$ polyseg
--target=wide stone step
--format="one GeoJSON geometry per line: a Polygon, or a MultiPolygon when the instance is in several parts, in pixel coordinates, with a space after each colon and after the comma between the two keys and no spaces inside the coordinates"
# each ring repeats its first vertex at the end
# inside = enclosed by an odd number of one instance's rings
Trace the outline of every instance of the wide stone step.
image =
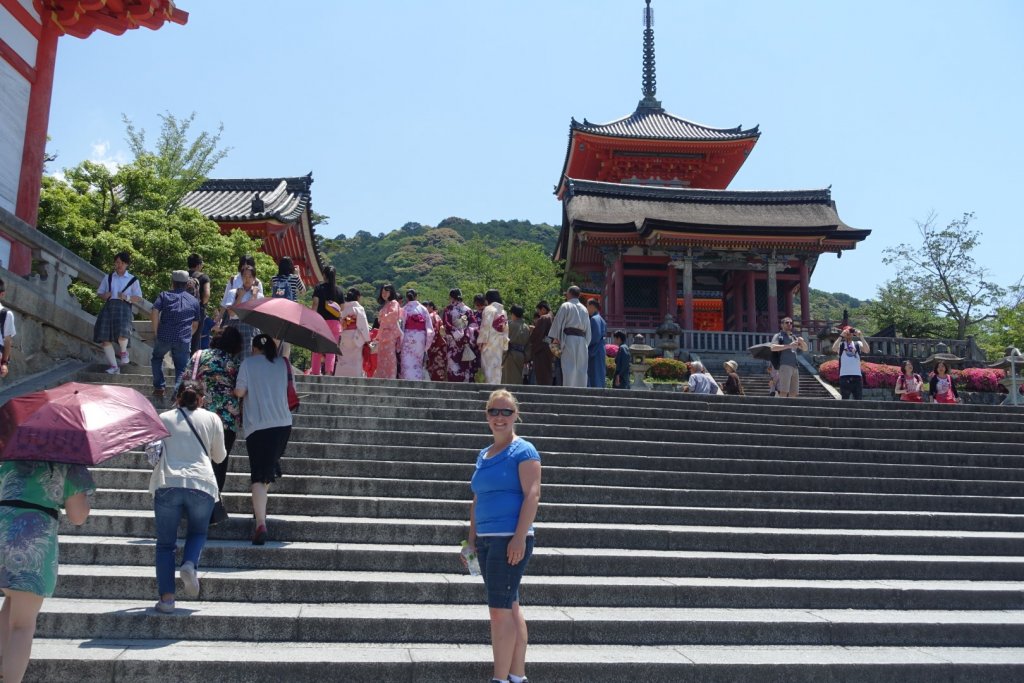
{"type": "MultiPolygon", "coordinates": [[[[539,517],[547,522],[660,524],[688,524],[732,526],[765,526],[773,528],[905,529],[1024,532],[1024,515],[857,510],[795,510],[712,507],[555,503],[541,502],[539,517]]],[[[466,520],[469,501],[367,496],[329,496],[279,495],[283,487],[270,498],[270,513],[277,515],[308,515],[312,513],[325,516],[466,520]]],[[[152,509],[152,498],[147,492],[99,489],[93,503],[102,508],[148,510],[152,509]]],[[[252,514],[247,475],[229,475],[227,488],[222,497],[228,512],[248,517],[252,514]]],[[[281,483],[288,484],[287,476],[281,483]]]]}
{"type": "MultiPolygon", "coordinates": [[[[580,502],[582,498],[566,499],[567,492],[588,496],[592,487],[628,488],[638,492],[653,489],[689,489],[754,490],[942,495],[1008,498],[1024,498],[1024,482],[985,480],[922,479],[873,477],[868,472],[856,477],[759,474],[745,474],[693,472],[621,471],[576,472],[577,477],[560,477],[557,469],[555,480],[544,480],[544,498],[559,502],[580,502]]],[[[430,466],[391,463],[377,468],[355,468],[344,476],[294,476],[278,489],[293,493],[352,495],[386,495],[391,486],[395,495],[444,498],[469,498],[469,483],[474,467],[448,468],[449,480],[420,478],[430,466]]],[[[119,470],[105,469],[96,472],[104,484],[135,488],[148,488],[150,474],[142,470],[119,470]]],[[[297,471],[287,459],[282,459],[281,469],[289,474],[297,471]]],[[[303,475],[314,474],[302,470],[303,475]]]]}
{"type": "MultiPolygon", "coordinates": [[[[674,410],[703,411],[705,420],[714,412],[751,413],[785,419],[789,418],[827,420],[828,426],[851,427],[869,426],[875,420],[894,421],[890,426],[908,425],[920,420],[929,420],[940,430],[967,427],[971,419],[976,429],[979,422],[1018,432],[1024,429],[1012,408],[1003,406],[972,405],[942,406],[931,404],[905,404],[885,401],[837,402],[831,399],[779,399],[767,397],[698,396],[680,393],[650,392],[634,392],[556,387],[524,386],[513,387],[525,413],[535,413],[650,417],[652,410],[671,417],[674,410]],[[948,419],[965,424],[947,425],[948,419]],[[975,420],[981,414],[985,414],[985,420],[975,420]]],[[[323,403],[335,405],[386,405],[445,407],[468,410],[479,418],[485,400],[492,387],[488,385],[462,385],[394,380],[355,380],[347,378],[300,378],[296,387],[304,401],[300,414],[309,406],[323,403]]],[[[88,373],[80,376],[80,380],[98,383],[116,383],[134,387],[147,395],[151,389],[151,380],[148,375],[123,374],[113,378],[103,373],[88,373]]]]}
{"type": "MultiPolygon", "coordinates": [[[[1024,611],[984,610],[819,610],[616,607],[551,607],[527,605],[531,644],[561,644],[674,645],[678,644],[904,646],[1015,647],[1024,641],[1024,611]]],[[[98,633],[107,638],[229,640],[254,639],[260,642],[383,642],[487,644],[490,638],[487,611],[482,605],[359,603],[344,604],[180,601],[175,615],[162,615],[140,601],[51,598],[44,602],[37,621],[37,635],[50,638],[87,638],[98,633]]]]}
{"type": "MultiPolygon", "coordinates": [[[[162,683],[173,679],[238,683],[285,681],[300,683],[342,680],[357,683],[451,681],[485,681],[491,670],[491,651],[488,645],[407,644],[391,643],[265,642],[254,648],[251,641],[199,640],[184,641],[135,639],[129,641],[108,638],[66,639],[36,637],[26,683],[74,680],[83,683],[162,683]]],[[[902,683],[971,682],[1018,683],[1024,675],[1024,648],[786,646],[698,645],[639,646],[530,644],[527,671],[534,680],[580,683],[641,680],[651,683],[820,683],[831,680],[846,683],[875,683],[898,680],[902,683]]]]}
{"type": "MultiPolygon", "coordinates": [[[[523,604],[554,606],[596,606],[825,609],[995,610],[1024,608],[1024,582],[894,581],[844,581],[668,577],[658,578],[583,576],[555,577],[525,576],[520,592],[523,604]]],[[[296,603],[325,603],[376,602],[418,604],[440,603],[480,605],[483,598],[482,580],[467,575],[385,572],[310,571],[203,567],[200,571],[201,601],[296,603]]],[[[132,599],[144,602],[155,599],[155,571],[151,566],[61,565],[57,597],[85,599],[132,599]]]]}
{"type": "MultiPolygon", "coordinates": [[[[997,532],[812,529],[774,529],[763,527],[728,527],[608,524],[537,523],[537,530],[546,545],[557,547],[715,552],[788,553],[844,553],[964,555],[1012,556],[1019,553],[1024,541],[1024,533],[997,532]]],[[[468,525],[465,521],[294,516],[276,515],[272,512],[268,524],[272,538],[284,541],[304,541],[379,544],[408,544],[421,543],[456,546],[466,534],[468,525]]],[[[75,528],[62,522],[62,533],[100,535],[155,536],[153,514],[140,510],[94,510],[84,525],[75,528]]],[[[234,517],[210,530],[210,538],[241,540],[249,537],[252,528],[249,520],[234,517]]]]}
{"type": "MultiPolygon", "coordinates": [[[[895,464],[880,463],[693,457],[687,456],[653,459],[640,456],[598,456],[580,453],[547,453],[542,453],[545,483],[587,484],[605,484],[610,479],[639,486],[648,478],[685,476],[689,473],[712,473],[833,477],[862,477],[941,480],[983,480],[1024,482],[1024,468],[895,464]]],[[[474,453],[466,449],[411,450],[387,446],[371,448],[346,447],[334,446],[330,457],[300,458],[286,451],[288,465],[307,476],[335,476],[394,477],[430,480],[451,480],[468,479],[474,470],[474,453]]],[[[136,451],[106,461],[96,472],[108,469],[131,469],[152,471],[143,453],[136,451]]],[[[229,472],[248,472],[248,457],[236,453],[229,462],[229,472]]]]}
{"type": "MultiPolygon", "coordinates": [[[[830,426],[819,424],[784,424],[774,421],[766,422],[763,416],[747,416],[748,420],[740,421],[727,414],[704,415],[700,420],[663,416],[655,418],[621,417],[603,417],[573,421],[573,428],[594,429],[596,438],[613,431],[650,440],[665,440],[662,430],[689,431],[695,428],[705,431],[718,430],[759,436],[761,440],[782,438],[826,436],[832,440],[858,439],[865,437],[865,430],[874,439],[899,439],[940,443],[945,439],[965,439],[963,430],[946,429],[934,424],[909,425],[901,422],[886,426],[877,423],[870,426],[830,426]]],[[[337,410],[323,414],[312,414],[302,411],[293,416],[295,428],[324,429],[347,429],[357,420],[363,429],[397,429],[381,413],[380,409],[363,406],[346,406],[344,410],[337,410]]],[[[481,411],[456,411],[436,409],[402,410],[403,430],[439,431],[437,424],[460,424],[465,432],[487,436],[488,432],[481,419],[481,411]]],[[[565,430],[565,416],[558,413],[524,413],[524,430],[528,424],[535,434],[547,434],[550,428],[565,430]]],[[[1021,434],[1015,430],[980,429],[976,427],[969,432],[969,441],[976,443],[992,443],[1015,442],[1021,434]]]]}
{"type": "MultiPolygon", "coordinates": [[[[934,555],[800,554],[608,549],[540,546],[534,551],[529,571],[531,576],[702,577],[853,580],[901,580],[1024,581],[1024,556],[1005,557],[934,555]]],[[[460,572],[455,545],[370,544],[325,542],[271,541],[264,547],[253,546],[247,541],[213,539],[208,541],[201,560],[204,568],[238,568],[445,573],[460,572]]],[[[142,537],[61,535],[61,562],[81,564],[152,566],[154,559],[154,540],[142,537]]]]}

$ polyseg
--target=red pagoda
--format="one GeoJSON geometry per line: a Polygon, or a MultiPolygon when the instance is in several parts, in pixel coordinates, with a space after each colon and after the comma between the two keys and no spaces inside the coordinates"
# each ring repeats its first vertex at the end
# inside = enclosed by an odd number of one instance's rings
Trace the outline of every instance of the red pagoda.
{"type": "Polygon", "coordinates": [[[734,191],[727,188],[760,137],[758,128],[710,128],[667,113],[656,98],[653,12],[647,0],[644,14],[643,97],[633,114],[606,124],[571,121],[568,149],[555,194],[563,203],[563,224],[553,258],[566,260],[566,269],[586,292],[603,300],[604,314],[612,326],[655,328],[668,314],[677,317],[684,330],[777,331],[780,315],[793,316],[794,294],[800,292],[802,327],[810,329],[809,280],[820,255],[855,248],[871,231],[852,229],[840,220],[829,189],[786,191],[734,191]]]}

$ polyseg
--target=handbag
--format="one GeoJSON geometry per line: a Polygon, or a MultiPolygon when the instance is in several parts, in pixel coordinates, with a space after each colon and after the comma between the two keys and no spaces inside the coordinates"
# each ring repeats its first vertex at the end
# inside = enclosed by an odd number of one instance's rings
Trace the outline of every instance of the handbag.
{"type": "Polygon", "coordinates": [[[293,412],[299,408],[300,404],[300,400],[295,387],[293,370],[289,361],[285,360],[287,372],[287,397],[289,410],[293,412]]]}
{"type": "Polygon", "coordinates": [[[470,346],[466,345],[464,348],[461,358],[462,362],[470,362],[475,361],[477,356],[473,351],[470,346]]]}

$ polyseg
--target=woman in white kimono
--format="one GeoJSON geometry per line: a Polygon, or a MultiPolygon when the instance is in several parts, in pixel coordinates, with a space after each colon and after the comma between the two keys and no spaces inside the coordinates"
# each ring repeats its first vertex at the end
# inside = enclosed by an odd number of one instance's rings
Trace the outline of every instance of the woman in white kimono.
{"type": "Polygon", "coordinates": [[[340,347],[341,355],[335,372],[337,376],[364,378],[362,348],[370,339],[370,331],[364,308],[360,305],[361,292],[353,287],[346,292],[344,304],[342,308],[341,317],[340,347]]]}
{"type": "Polygon", "coordinates": [[[503,357],[508,348],[508,341],[509,335],[507,319],[500,294],[495,288],[485,292],[485,298],[487,305],[483,310],[478,339],[478,346],[480,350],[480,360],[486,383],[493,384],[501,384],[503,357]]]}
{"type": "Polygon", "coordinates": [[[433,341],[434,331],[431,317],[428,310],[417,300],[417,292],[411,289],[406,292],[407,302],[403,308],[404,330],[404,335],[401,348],[401,379],[424,381],[428,379],[424,367],[426,350],[433,341]]]}

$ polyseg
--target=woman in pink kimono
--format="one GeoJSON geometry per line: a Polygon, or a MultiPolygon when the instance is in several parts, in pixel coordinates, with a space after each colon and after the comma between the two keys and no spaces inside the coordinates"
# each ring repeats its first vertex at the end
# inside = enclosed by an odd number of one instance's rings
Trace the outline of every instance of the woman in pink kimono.
{"type": "Polygon", "coordinates": [[[362,348],[370,339],[370,331],[364,308],[360,305],[361,292],[353,287],[346,292],[345,303],[342,307],[340,341],[341,356],[338,362],[336,372],[337,376],[364,378],[362,348]]]}
{"type": "Polygon", "coordinates": [[[379,332],[377,339],[377,352],[378,362],[374,378],[395,379],[397,375],[398,363],[397,356],[398,348],[403,336],[400,325],[402,313],[397,292],[392,284],[386,284],[380,288],[378,299],[381,307],[378,314],[379,332]]]}
{"type": "Polygon", "coordinates": [[[427,364],[426,368],[430,381],[443,382],[447,380],[447,347],[443,325],[434,303],[429,301],[423,303],[430,315],[431,323],[435,332],[433,340],[427,350],[427,364]]]}
{"type": "Polygon", "coordinates": [[[402,316],[404,320],[404,333],[401,350],[401,379],[424,381],[428,379],[425,372],[425,365],[426,351],[433,341],[434,331],[429,311],[417,299],[417,293],[413,288],[406,291],[406,303],[403,309],[402,316]]]}
{"type": "Polygon", "coordinates": [[[481,365],[486,383],[493,384],[501,384],[502,366],[504,355],[508,348],[508,323],[500,293],[495,289],[486,291],[485,298],[487,306],[483,309],[478,338],[481,365]]]}
{"type": "Polygon", "coordinates": [[[450,291],[450,304],[445,308],[442,320],[444,326],[447,345],[447,381],[467,383],[472,381],[476,354],[471,345],[475,340],[473,335],[475,331],[469,326],[475,316],[462,299],[461,289],[455,288],[450,291]]]}

